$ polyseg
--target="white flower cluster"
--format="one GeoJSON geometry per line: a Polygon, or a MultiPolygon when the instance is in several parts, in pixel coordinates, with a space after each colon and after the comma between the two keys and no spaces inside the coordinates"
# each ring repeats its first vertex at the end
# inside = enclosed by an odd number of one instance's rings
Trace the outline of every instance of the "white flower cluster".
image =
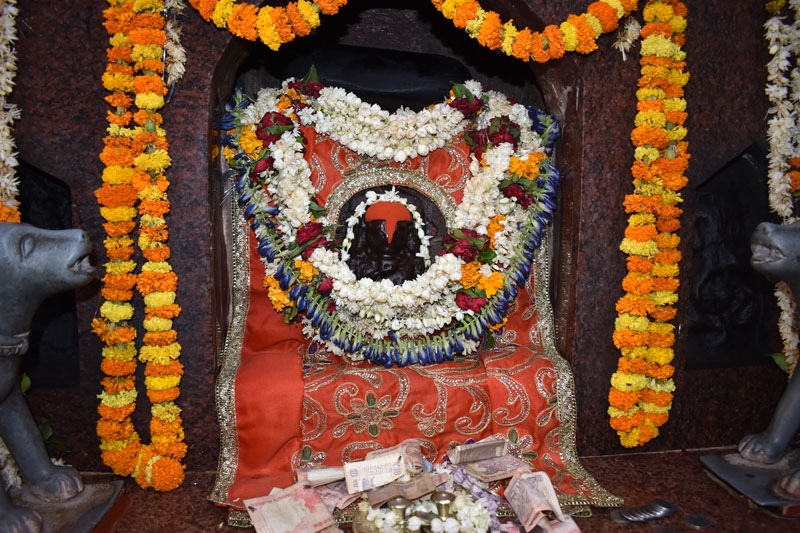
{"type": "Polygon", "coordinates": [[[367,278],[358,279],[346,263],[334,251],[316,248],[309,258],[319,271],[333,280],[332,296],[336,304],[338,314],[347,314],[360,324],[361,330],[379,338],[384,337],[389,329],[401,336],[414,336],[430,334],[443,327],[454,318],[461,320],[464,312],[456,306],[454,294],[457,287],[454,283],[461,279],[461,260],[452,254],[438,255],[430,268],[413,280],[407,280],[398,286],[387,279],[377,281],[367,278]]]}
{"type": "Polygon", "coordinates": [[[21,478],[17,469],[16,464],[4,442],[0,438],[0,490],[6,490],[11,487],[19,488],[22,484],[21,478]]]}
{"type": "Polygon", "coordinates": [[[421,215],[414,205],[410,203],[403,197],[398,194],[393,186],[391,190],[379,195],[374,191],[368,191],[366,194],[366,200],[362,202],[355,208],[352,216],[346,220],[347,230],[346,235],[342,245],[341,260],[346,262],[349,258],[349,250],[354,238],[354,228],[358,223],[361,217],[365,214],[368,207],[378,202],[382,201],[399,203],[407,208],[413,219],[416,231],[421,244],[419,251],[416,255],[424,259],[426,267],[430,265],[430,256],[429,249],[431,237],[425,234],[424,225],[421,215]]]}
{"type": "Polygon", "coordinates": [[[279,172],[271,175],[267,181],[267,189],[273,200],[280,208],[277,217],[279,230],[285,235],[295,235],[297,228],[311,220],[309,208],[311,200],[316,191],[311,180],[311,170],[303,156],[303,147],[295,138],[300,134],[299,128],[296,124],[293,129],[283,133],[279,139],[271,144],[269,148],[274,162],[274,169],[279,172]]]}
{"type": "Polygon", "coordinates": [[[484,161],[483,167],[473,155],[470,170],[472,177],[466,182],[462,201],[457,208],[454,221],[455,227],[473,229],[483,235],[487,235],[487,228],[491,218],[497,215],[507,215],[512,212],[517,204],[512,200],[503,196],[498,187],[499,183],[504,179],[509,167],[510,159],[514,153],[513,146],[509,143],[501,143],[500,145],[485,152],[483,157],[484,161]]]}
{"type": "Polygon", "coordinates": [[[446,518],[434,518],[428,522],[415,515],[437,515],[438,511],[435,504],[428,498],[413,502],[405,511],[405,516],[401,517],[392,509],[380,507],[376,509],[371,508],[367,502],[363,501],[359,504],[359,510],[366,515],[366,520],[374,531],[380,533],[391,533],[403,531],[420,531],[424,526],[434,533],[483,533],[489,530],[491,523],[488,500],[484,498],[476,499],[465,493],[459,492],[450,506],[450,516],[446,518]]]}
{"type": "Polygon", "coordinates": [[[16,18],[18,11],[15,0],[8,0],[0,6],[0,204],[12,208],[17,206],[18,182],[16,177],[17,155],[14,151],[15,143],[12,132],[13,121],[20,119],[20,111],[15,105],[7,103],[6,99],[13,89],[17,67],[14,43],[17,39],[16,26],[16,18]]]}
{"type": "Polygon", "coordinates": [[[392,114],[375,104],[370,105],[342,88],[326,88],[321,89],[319,97],[309,107],[298,113],[303,125],[314,125],[317,131],[330,137],[353,151],[383,160],[393,160],[400,162],[428,153],[442,147],[451,139],[462,132],[466,123],[462,113],[445,103],[440,103],[417,112],[402,107],[392,114]]]}

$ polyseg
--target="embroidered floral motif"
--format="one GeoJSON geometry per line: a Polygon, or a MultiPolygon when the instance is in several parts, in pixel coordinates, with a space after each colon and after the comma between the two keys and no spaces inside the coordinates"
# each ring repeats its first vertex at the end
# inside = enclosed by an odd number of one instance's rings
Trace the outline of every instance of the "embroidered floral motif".
{"type": "MultiPolygon", "coordinates": [[[[537,459],[539,454],[533,449],[534,441],[533,436],[529,434],[521,436],[520,435],[516,428],[511,428],[508,433],[507,438],[509,442],[508,447],[509,453],[522,459],[533,462],[537,459]]],[[[503,437],[502,433],[495,436],[503,437]]]]}
{"type": "Polygon", "coordinates": [[[312,447],[309,445],[304,445],[292,456],[292,464],[294,469],[315,467],[323,465],[327,459],[327,455],[324,451],[314,452],[312,447]]]}
{"type": "Polygon", "coordinates": [[[350,404],[352,411],[348,413],[340,413],[345,415],[345,422],[341,423],[334,428],[334,436],[338,438],[345,434],[349,426],[355,434],[359,434],[365,431],[374,438],[378,437],[381,429],[390,430],[394,427],[392,419],[396,418],[400,413],[398,409],[392,405],[392,397],[388,394],[378,398],[374,390],[368,390],[364,400],[357,398],[351,399],[350,404]]]}

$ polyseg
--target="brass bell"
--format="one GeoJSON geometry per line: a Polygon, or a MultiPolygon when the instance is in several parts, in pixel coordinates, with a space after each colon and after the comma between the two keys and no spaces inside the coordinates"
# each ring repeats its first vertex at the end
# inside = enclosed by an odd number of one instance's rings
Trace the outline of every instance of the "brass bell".
{"type": "Polygon", "coordinates": [[[437,506],[439,513],[439,518],[444,520],[448,517],[449,513],[450,504],[454,501],[455,497],[454,493],[443,491],[435,491],[431,497],[431,501],[437,506]]]}

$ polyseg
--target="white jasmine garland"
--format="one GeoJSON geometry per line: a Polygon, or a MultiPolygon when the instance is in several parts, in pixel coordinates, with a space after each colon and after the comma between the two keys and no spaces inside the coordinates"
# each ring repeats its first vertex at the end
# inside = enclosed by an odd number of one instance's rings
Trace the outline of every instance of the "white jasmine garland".
{"type": "Polygon", "coordinates": [[[18,11],[15,0],[9,0],[0,5],[0,204],[9,208],[17,208],[18,184],[16,173],[18,162],[12,130],[14,121],[20,119],[20,110],[13,104],[9,104],[6,99],[13,89],[17,69],[14,43],[17,39],[16,24],[16,18],[18,11]]]}

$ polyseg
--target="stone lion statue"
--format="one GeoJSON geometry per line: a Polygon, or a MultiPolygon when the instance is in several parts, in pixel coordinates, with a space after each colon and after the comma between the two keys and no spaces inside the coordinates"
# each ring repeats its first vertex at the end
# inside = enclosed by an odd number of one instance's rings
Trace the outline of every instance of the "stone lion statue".
{"type": "MultiPolygon", "coordinates": [[[[19,385],[19,372],[21,357],[28,351],[28,340],[32,316],[43,300],[50,296],[88,283],[94,274],[89,261],[90,243],[82,230],[43,230],[27,224],[0,223],[0,347],[0,435],[13,456],[24,483],[23,488],[40,499],[51,502],[69,499],[83,490],[81,476],[71,467],[54,465],[49,458],[37,426],[21,393],[19,385]]],[[[0,490],[0,531],[19,532],[40,531],[41,519],[34,511],[13,505],[5,490],[0,490]]]]}
{"type": "MultiPolygon", "coordinates": [[[[800,221],[787,225],[779,225],[768,223],[761,223],[752,235],[751,242],[752,255],[751,262],[754,269],[764,275],[772,282],[783,281],[788,284],[796,298],[800,297],[800,221]]],[[[764,464],[777,463],[788,453],[792,439],[800,427],[800,372],[796,371],[790,379],[766,430],[762,433],[745,436],[738,445],[740,455],[749,460],[764,464]]],[[[782,496],[800,500],[800,467],[791,467],[784,473],[773,491],[782,496]]],[[[794,321],[800,320],[800,306],[794,321]]]]}

